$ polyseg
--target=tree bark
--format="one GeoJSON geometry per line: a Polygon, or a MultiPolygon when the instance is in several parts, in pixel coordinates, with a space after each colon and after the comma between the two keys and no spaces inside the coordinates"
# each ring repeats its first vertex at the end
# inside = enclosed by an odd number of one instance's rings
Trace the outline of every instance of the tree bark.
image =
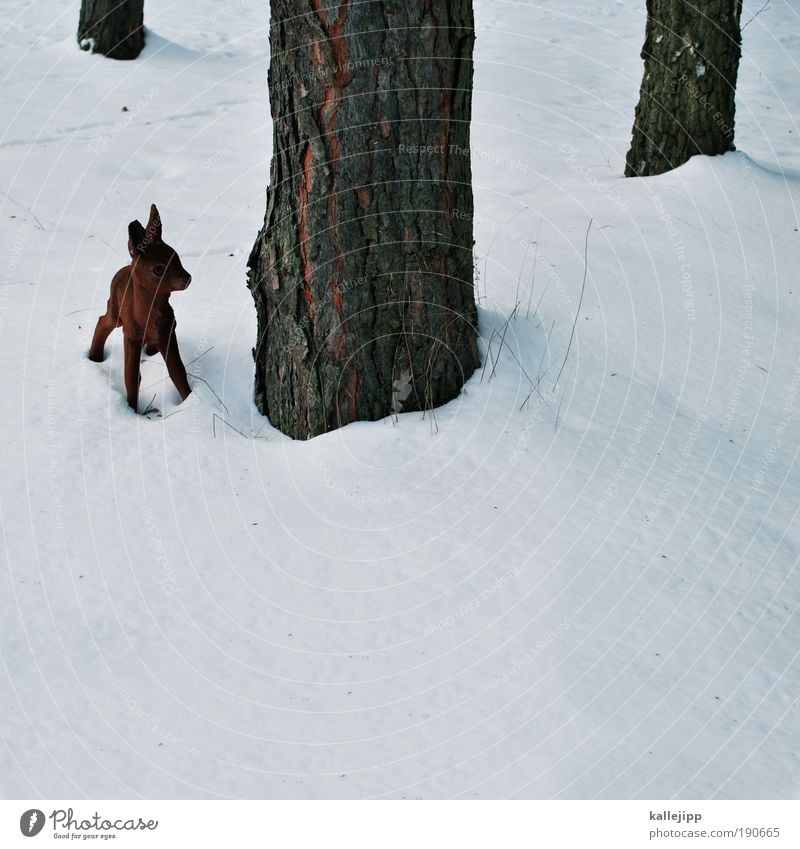
{"type": "Polygon", "coordinates": [[[717,155],[734,149],[734,122],[736,82],[741,50],[741,21],[742,0],[708,0],[699,4],[694,0],[647,0],[647,21],[645,42],[641,54],[645,62],[644,76],[634,122],[632,144],[626,158],[625,176],[652,176],[679,167],[695,154],[717,155]]]}
{"type": "Polygon", "coordinates": [[[144,0],[82,0],[77,40],[80,47],[93,53],[99,53],[113,59],[128,60],[137,58],[144,46],[143,11],[144,0]]]}
{"type": "Polygon", "coordinates": [[[295,438],[307,438],[357,420],[374,420],[399,411],[427,410],[455,398],[478,364],[477,315],[473,291],[473,207],[469,137],[474,32],[471,0],[373,0],[322,5],[322,0],[273,0],[270,39],[272,48],[269,83],[274,139],[265,221],[250,255],[248,281],[258,313],[255,403],[277,428],[295,438]]]}

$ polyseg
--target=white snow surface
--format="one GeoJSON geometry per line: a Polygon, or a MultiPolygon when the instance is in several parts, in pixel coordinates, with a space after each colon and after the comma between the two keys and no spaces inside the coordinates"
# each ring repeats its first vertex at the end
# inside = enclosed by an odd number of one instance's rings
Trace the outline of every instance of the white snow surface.
{"type": "MultiPolygon", "coordinates": [[[[263,217],[272,135],[266,89],[267,3],[147,0],[147,49],[136,62],[115,62],[79,51],[75,2],[3,0],[0,332],[2,383],[0,526],[0,796],[19,798],[552,798],[796,798],[800,793],[799,677],[800,223],[800,1],[775,0],[746,26],[737,105],[737,153],[692,161],[662,178],[621,178],[642,72],[644,2],[476,0],[477,36],[473,128],[477,289],[485,370],[472,376],[460,398],[435,412],[354,425],[304,443],[285,438],[260,416],[252,401],[256,317],[245,279],[247,257],[263,217]],[[143,366],[143,393],[162,413],[137,417],[124,403],[121,332],[111,336],[103,365],[85,357],[114,272],[126,262],[127,223],[146,218],[152,201],[160,205],[166,241],[176,247],[194,283],[172,299],[195,393],[181,405],[158,357],[143,366]]],[[[745,22],[764,4],[745,2],[745,22]]]]}

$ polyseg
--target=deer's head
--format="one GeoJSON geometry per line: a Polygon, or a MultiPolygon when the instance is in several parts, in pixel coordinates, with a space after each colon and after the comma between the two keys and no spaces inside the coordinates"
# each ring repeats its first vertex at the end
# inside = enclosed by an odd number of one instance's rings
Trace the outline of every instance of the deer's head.
{"type": "Polygon", "coordinates": [[[165,294],[186,289],[191,281],[191,276],[183,267],[176,251],[162,240],[162,225],[160,215],[154,203],[151,207],[149,220],[146,229],[137,219],[128,225],[129,238],[128,248],[132,261],[132,272],[136,281],[155,294],[165,294]]]}

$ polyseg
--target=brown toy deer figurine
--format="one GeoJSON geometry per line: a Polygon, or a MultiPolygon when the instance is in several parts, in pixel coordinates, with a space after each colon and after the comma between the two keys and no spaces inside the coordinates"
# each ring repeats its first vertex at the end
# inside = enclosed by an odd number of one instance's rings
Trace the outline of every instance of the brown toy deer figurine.
{"type": "Polygon", "coordinates": [[[174,249],[162,241],[162,223],[156,206],[152,204],[147,229],[137,219],[128,225],[131,264],[119,270],[112,279],[106,313],[98,319],[88,358],[96,362],[103,362],[105,341],[115,327],[122,326],[124,338],[124,371],[127,400],[130,407],[137,412],[142,348],[149,355],[161,352],[169,374],[183,401],[191,392],[176,340],[176,321],[168,299],[172,292],[186,289],[192,281],[174,249]]]}

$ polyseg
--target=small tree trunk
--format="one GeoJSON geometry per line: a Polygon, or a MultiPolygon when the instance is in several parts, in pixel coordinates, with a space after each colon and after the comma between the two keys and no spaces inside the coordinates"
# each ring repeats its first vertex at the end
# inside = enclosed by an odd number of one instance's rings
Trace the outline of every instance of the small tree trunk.
{"type": "Polygon", "coordinates": [[[126,60],[137,58],[144,46],[143,13],[143,0],[82,0],[77,40],[80,47],[93,53],[99,53],[113,59],[126,60]]]}
{"type": "Polygon", "coordinates": [[[477,315],[473,291],[473,209],[469,137],[474,33],[471,0],[429,0],[405,3],[304,0],[272,0],[270,85],[274,140],[265,222],[249,259],[249,282],[258,314],[255,396],[257,406],[279,429],[295,438],[307,438],[357,420],[374,420],[394,412],[429,409],[453,399],[477,365],[477,315]]]}
{"type": "Polygon", "coordinates": [[[700,3],[689,0],[647,0],[648,13],[645,42],[641,54],[645,62],[644,76],[634,122],[632,144],[626,159],[625,176],[651,176],[677,168],[695,154],[715,155],[734,150],[734,119],[736,82],[741,50],[741,34],[740,25],[742,0],[710,0],[700,3]]]}

